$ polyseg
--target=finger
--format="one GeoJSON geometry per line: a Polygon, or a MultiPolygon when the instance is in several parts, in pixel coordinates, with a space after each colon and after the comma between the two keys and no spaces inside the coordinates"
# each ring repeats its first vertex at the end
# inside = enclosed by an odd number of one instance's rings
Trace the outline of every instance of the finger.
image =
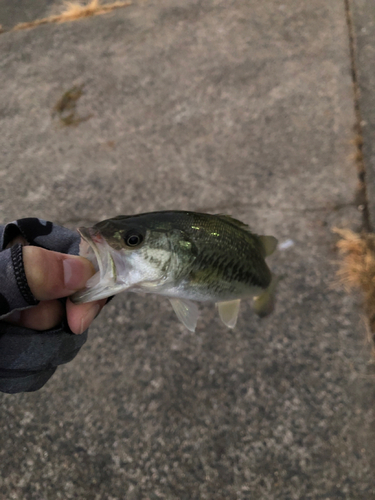
{"type": "Polygon", "coordinates": [[[62,320],[64,316],[64,307],[58,300],[50,300],[41,302],[37,306],[20,311],[15,311],[3,320],[3,321],[18,325],[27,328],[39,331],[48,330],[58,325],[62,320]]]}
{"type": "Polygon", "coordinates": [[[84,332],[99,313],[105,304],[108,299],[104,299],[97,301],[88,303],[78,304],[74,304],[67,298],[66,307],[67,317],[68,323],[70,328],[73,333],[80,334],[84,332]]]}
{"type": "Polygon", "coordinates": [[[95,272],[94,268],[90,261],[82,257],[74,256],[51,251],[39,247],[31,246],[25,246],[23,249],[23,255],[24,267],[27,281],[31,291],[37,300],[48,300],[67,296],[84,287],[87,281],[95,272]]]}

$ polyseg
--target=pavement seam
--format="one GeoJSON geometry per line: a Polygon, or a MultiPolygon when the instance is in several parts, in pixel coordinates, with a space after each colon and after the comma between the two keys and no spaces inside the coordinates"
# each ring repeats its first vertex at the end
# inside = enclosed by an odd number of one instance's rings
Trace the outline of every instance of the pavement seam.
{"type": "Polygon", "coordinates": [[[355,136],[353,141],[356,151],[354,158],[357,170],[358,179],[358,183],[355,196],[356,204],[362,213],[362,218],[363,230],[366,232],[372,232],[372,227],[369,212],[366,183],[366,168],[363,153],[363,144],[362,119],[360,105],[360,91],[358,74],[356,50],[356,41],[352,10],[352,0],[344,0],[346,19],[348,29],[349,41],[349,47],[351,67],[351,74],[353,87],[354,105],[355,121],[354,128],[355,136]]]}

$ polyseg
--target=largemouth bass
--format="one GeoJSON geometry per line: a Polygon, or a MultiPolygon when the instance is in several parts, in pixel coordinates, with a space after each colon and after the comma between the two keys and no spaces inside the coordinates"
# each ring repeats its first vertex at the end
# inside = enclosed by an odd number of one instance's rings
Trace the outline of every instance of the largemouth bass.
{"type": "Polygon", "coordinates": [[[251,232],[247,225],[227,215],[215,215],[184,211],[163,211],[127,216],[119,216],[100,222],[89,228],[82,227],[78,229],[81,236],[80,255],[90,260],[98,271],[87,283],[85,288],[70,297],[74,303],[88,302],[108,297],[123,291],[154,293],[168,297],[177,316],[190,331],[195,331],[198,315],[198,308],[194,301],[203,302],[216,302],[221,320],[231,329],[236,323],[241,299],[254,298],[255,311],[261,316],[270,312],[276,282],[264,259],[273,252],[277,245],[277,239],[271,236],[259,236],[251,232]]]}

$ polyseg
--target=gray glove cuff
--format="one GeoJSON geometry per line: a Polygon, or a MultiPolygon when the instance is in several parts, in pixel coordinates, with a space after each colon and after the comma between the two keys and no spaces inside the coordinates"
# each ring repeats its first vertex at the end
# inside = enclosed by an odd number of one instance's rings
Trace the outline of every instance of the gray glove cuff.
{"type": "Polygon", "coordinates": [[[39,304],[36,300],[31,291],[27,282],[23,262],[22,247],[19,243],[10,248],[0,252],[0,283],[2,283],[0,295],[0,318],[3,316],[16,309],[22,309],[39,304]]]}

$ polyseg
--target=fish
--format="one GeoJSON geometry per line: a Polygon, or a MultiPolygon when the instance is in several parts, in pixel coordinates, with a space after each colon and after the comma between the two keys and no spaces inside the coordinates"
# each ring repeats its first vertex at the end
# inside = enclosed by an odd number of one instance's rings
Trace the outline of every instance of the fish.
{"type": "Polygon", "coordinates": [[[235,328],[242,299],[253,298],[255,312],[261,317],[271,313],[273,306],[277,279],[271,272],[265,260],[277,248],[277,239],[272,236],[264,236],[253,233],[248,225],[228,215],[172,210],[129,215],[120,215],[100,222],[91,227],[79,227],[78,231],[81,237],[80,255],[92,262],[97,272],[88,281],[83,289],[76,292],[69,298],[76,304],[93,301],[112,296],[123,291],[158,294],[168,298],[178,318],[193,333],[196,328],[199,312],[196,302],[214,302],[218,309],[220,319],[228,328],[235,328]]]}

